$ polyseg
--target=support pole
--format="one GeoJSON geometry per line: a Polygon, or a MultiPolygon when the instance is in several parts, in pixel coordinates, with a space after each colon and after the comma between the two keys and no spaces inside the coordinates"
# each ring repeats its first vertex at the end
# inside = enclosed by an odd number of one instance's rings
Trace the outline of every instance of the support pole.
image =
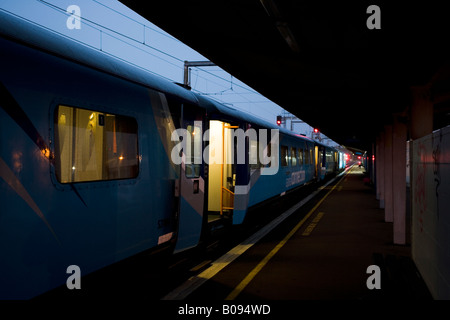
{"type": "Polygon", "coordinates": [[[385,142],[385,133],[384,131],[380,133],[380,145],[379,150],[380,154],[379,155],[378,160],[379,182],[378,180],[380,195],[380,208],[383,209],[385,208],[385,146],[384,148],[385,142]]]}
{"type": "Polygon", "coordinates": [[[393,139],[392,143],[393,147],[393,161],[392,159],[393,169],[392,177],[393,185],[393,240],[394,244],[402,245],[406,243],[406,150],[407,132],[406,119],[400,116],[396,116],[394,121],[393,132],[393,139]]]}
{"type": "Polygon", "coordinates": [[[375,177],[376,195],[376,199],[379,200],[380,200],[380,173],[379,171],[380,167],[379,163],[380,159],[380,134],[376,136],[375,153],[375,164],[374,168],[375,172],[375,177]]]}
{"type": "Polygon", "coordinates": [[[190,67],[196,67],[211,66],[215,66],[217,65],[210,61],[184,61],[184,77],[183,75],[184,80],[183,82],[184,86],[190,88],[190,67]]]}
{"type": "Polygon", "coordinates": [[[392,162],[393,156],[393,147],[392,143],[393,129],[393,125],[386,125],[385,128],[385,154],[384,152],[385,157],[384,161],[385,165],[385,173],[384,175],[385,179],[384,183],[385,187],[385,222],[393,222],[393,182],[392,178],[393,170],[392,162]]]}

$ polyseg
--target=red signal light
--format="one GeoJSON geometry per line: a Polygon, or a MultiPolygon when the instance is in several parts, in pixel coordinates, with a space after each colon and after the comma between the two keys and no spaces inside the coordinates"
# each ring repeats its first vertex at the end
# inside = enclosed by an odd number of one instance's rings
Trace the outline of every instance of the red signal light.
{"type": "Polygon", "coordinates": [[[314,128],[314,133],[318,133],[320,131],[316,128],[314,128]]]}
{"type": "Polygon", "coordinates": [[[282,122],[282,117],[281,116],[277,116],[277,121],[276,121],[278,126],[280,126],[282,122]]]}

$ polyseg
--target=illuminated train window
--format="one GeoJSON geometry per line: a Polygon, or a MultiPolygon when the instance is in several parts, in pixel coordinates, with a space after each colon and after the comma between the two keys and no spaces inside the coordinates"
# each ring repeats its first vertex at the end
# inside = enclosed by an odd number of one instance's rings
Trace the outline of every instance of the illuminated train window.
{"type": "Polygon", "coordinates": [[[303,149],[301,148],[297,151],[299,152],[298,155],[299,165],[303,165],[303,160],[304,156],[303,153],[303,149]]]}
{"type": "Polygon", "coordinates": [[[292,147],[291,150],[291,164],[292,166],[296,166],[297,164],[297,153],[296,148],[292,147]]]}
{"type": "Polygon", "coordinates": [[[288,148],[289,147],[281,145],[281,166],[284,167],[289,165],[289,157],[288,148]]]}
{"type": "Polygon", "coordinates": [[[55,112],[55,169],[58,182],[65,183],[82,182],[134,178],[138,176],[139,166],[137,123],[134,118],[60,105],[55,112]]]}

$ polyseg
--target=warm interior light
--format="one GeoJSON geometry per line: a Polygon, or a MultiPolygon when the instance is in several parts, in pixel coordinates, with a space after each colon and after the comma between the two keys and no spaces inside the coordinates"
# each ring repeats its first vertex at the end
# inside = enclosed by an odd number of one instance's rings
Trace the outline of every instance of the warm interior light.
{"type": "Polygon", "coordinates": [[[66,116],[64,113],[60,115],[59,120],[59,124],[64,125],[66,124],[66,116]]]}
{"type": "Polygon", "coordinates": [[[41,152],[45,158],[50,159],[50,150],[49,148],[45,148],[41,150],[41,152]]]}

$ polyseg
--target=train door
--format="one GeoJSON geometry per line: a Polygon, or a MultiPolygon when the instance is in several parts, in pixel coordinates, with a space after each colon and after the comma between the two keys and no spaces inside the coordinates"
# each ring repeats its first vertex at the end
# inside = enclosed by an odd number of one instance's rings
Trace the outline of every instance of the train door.
{"type": "Polygon", "coordinates": [[[183,113],[181,126],[183,134],[183,148],[181,156],[181,160],[179,186],[180,201],[179,206],[178,233],[178,237],[175,252],[182,251],[196,246],[199,242],[202,229],[204,205],[204,191],[205,189],[203,175],[203,114],[202,109],[188,105],[183,105],[183,113]]]}
{"type": "Polygon", "coordinates": [[[317,146],[315,146],[315,158],[314,156],[315,162],[315,176],[319,181],[320,175],[320,167],[321,167],[319,155],[319,147],[317,146]]]}
{"type": "Polygon", "coordinates": [[[221,121],[211,120],[209,128],[209,159],[208,182],[208,211],[210,220],[224,215],[228,216],[232,214],[234,207],[234,190],[236,182],[236,163],[235,158],[236,154],[235,149],[236,145],[233,142],[233,129],[239,128],[221,121]]]}
{"type": "Polygon", "coordinates": [[[326,156],[325,151],[323,147],[315,146],[315,174],[317,179],[320,180],[324,179],[326,171],[325,154],[326,156]]]}

